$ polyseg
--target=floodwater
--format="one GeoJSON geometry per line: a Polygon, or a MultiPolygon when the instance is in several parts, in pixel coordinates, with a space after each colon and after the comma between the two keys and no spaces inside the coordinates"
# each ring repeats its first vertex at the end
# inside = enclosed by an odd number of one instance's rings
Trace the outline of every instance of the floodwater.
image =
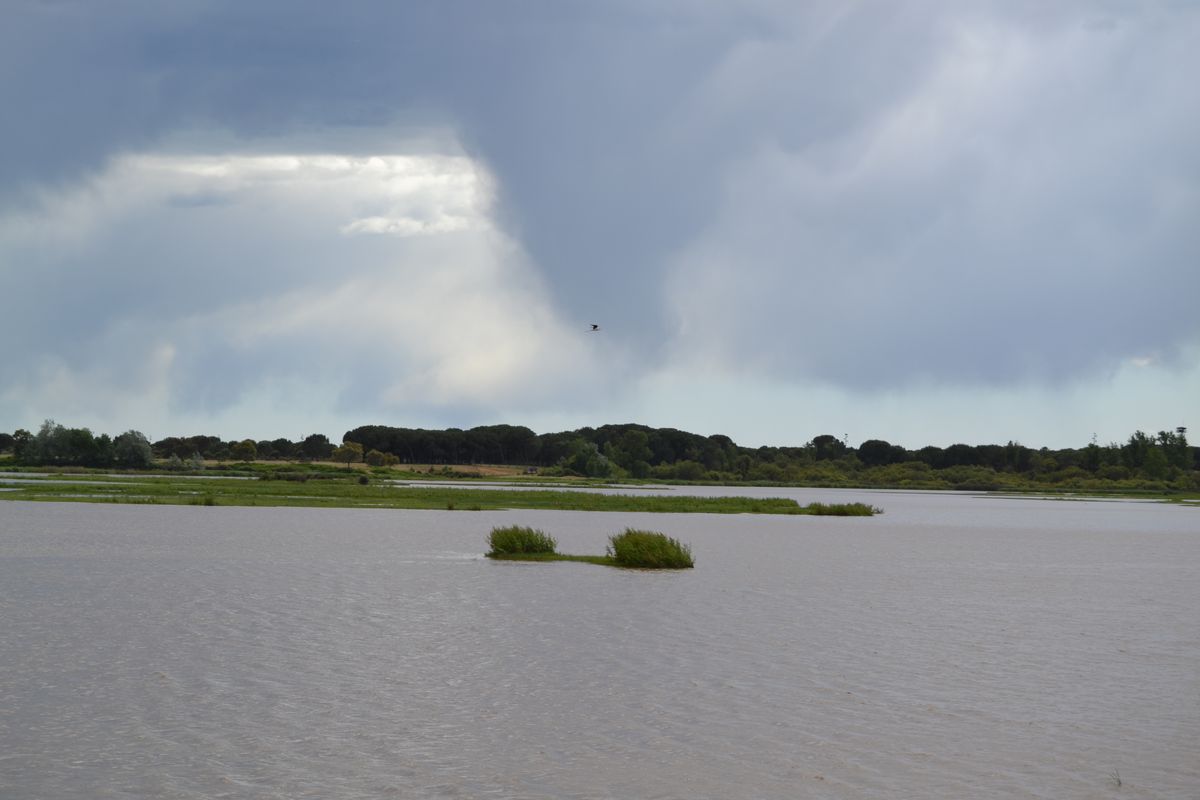
{"type": "Polygon", "coordinates": [[[1200,509],[1146,503],[1053,501],[942,494],[772,490],[804,501],[864,500],[887,512],[875,518],[179,507],[0,502],[0,799],[143,798],[1157,798],[1200,798],[1200,509]],[[697,569],[670,573],[624,571],[584,564],[514,564],[482,559],[486,534],[496,524],[530,524],[556,535],[564,552],[601,553],[609,535],[631,525],[663,531],[693,545],[697,569]]]}

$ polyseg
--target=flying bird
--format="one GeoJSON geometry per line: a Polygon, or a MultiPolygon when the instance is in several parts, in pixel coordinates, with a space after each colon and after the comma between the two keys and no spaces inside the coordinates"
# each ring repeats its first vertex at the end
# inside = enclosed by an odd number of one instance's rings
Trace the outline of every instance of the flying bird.
{"type": "Polygon", "coordinates": [[[597,332],[600,330],[600,326],[597,324],[591,324],[590,328],[590,332],[597,332]]]}

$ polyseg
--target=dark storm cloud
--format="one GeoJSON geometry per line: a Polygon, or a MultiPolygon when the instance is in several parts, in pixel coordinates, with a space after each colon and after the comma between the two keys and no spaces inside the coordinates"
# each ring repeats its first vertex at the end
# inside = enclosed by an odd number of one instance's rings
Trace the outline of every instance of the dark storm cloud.
{"type": "Polygon", "coordinates": [[[145,148],[177,127],[217,126],[240,135],[277,135],[313,127],[454,124],[466,146],[486,158],[501,180],[508,220],[555,281],[562,301],[582,314],[618,321],[655,317],[655,276],[663,259],[703,218],[708,170],[696,167],[712,150],[711,143],[682,149],[662,136],[667,117],[738,35],[757,21],[724,14],[637,11],[635,7],[584,8],[552,3],[436,3],[355,3],[332,12],[324,3],[26,4],[5,37],[18,47],[1,91],[22,111],[6,134],[8,151],[22,156],[5,160],[0,178],[4,184],[72,178],[116,152],[145,148]],[[680,184],[700,190],[674,193],[680,184]]]}
{"type": "MultiPolygon", "coordinates": [[[[1070,375],[1142,353],[1165,355],[1200,335],[1187,299],[1197,296],[1199,102],[1188,77],[1200,73],[1194,47],[1198,11],[1189,5],[797,3],[501,3],[131,2],[18,2],[0,33],[0,95],[8,120],[0,131],[0,179],[8,208],[28,202],[28,187],[75,183],[117,154],[152,150],[177,134],[319,141],[324,128],[355,129],[379,147],[397,132],[447,128],[498,177],[501,221],[529,251],[566,314],[604,326],[650,360],[681,352],[702,364],[711,352],[791,380],[817,378],[860,388],[900,384],[915,377],[983,383],[1070,375]]],[[[104,265],[97,293],[141,286],[162,305],[219,303],[232,284],[203,280],[204,248],[237,231],[215,232],[203,247],[186,249],[176,270],[161,272],[171,240],[147,239],[145,256],[104,265]]],[[[70,276],[54,274],[7,279],[8,287],[42,297],[70,297],[70,276]]],[[[93,295],[55,322],[64,337],[106,324],[93,295]]],[[[246,291],[265,291],[286,272],[277,266],[246,278],[246,291]]],[[[219,194],[175,197],[178,210],[202,214],[219,194]]]]}

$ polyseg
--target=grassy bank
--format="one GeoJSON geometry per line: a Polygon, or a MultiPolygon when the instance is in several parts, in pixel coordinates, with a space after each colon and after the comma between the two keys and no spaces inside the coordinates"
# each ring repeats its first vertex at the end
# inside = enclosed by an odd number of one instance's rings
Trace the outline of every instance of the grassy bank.
{"type": "MultiPolygon", "coordinates": [[[[13,490],[0,492],[0,499],[69,502],[149,503],[182,505],[275,506],[471,510],[530,509],[625,512],[751,514],[829,514],[831,506],[817,504],[804,507],[787,498],[696,497],[677,495],[617,494],[546,490],[404,486],[369,481],[363,484],[357,474],[306,479],[235,479],[228,477],[73,475],[56,474],[22,483],[5,484],[0,474],[0,487],[13,490]]],[[[859,504],[846,505],[862,507],[847,513],[875,513],[875,509],[859,504]]]]}

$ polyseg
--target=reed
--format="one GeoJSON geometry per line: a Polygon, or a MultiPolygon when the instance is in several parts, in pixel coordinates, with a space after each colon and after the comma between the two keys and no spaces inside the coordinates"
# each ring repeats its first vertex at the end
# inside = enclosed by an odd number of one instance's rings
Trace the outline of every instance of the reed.
{"type": "Polygon", "coordinates": [[[818,516],[870,516],[883,513],[883,509],[859,502],[830,504],[817,502],[809,504],[803,508],[803,513],[818,516]]]}
{"type": "Polygon", "coordinates": [[[537,529],[525,526],[493,527],[488,539],[489,549],[488,556],[492,557],[513,555],[546,554],[554,554],[557,542],[554,538],[537,529]]]}
{"type": "Polygon", "coordinates": [[[623,533],[612,536],[609,543],[608,552],[618,566],[634,568],[653,569],[681,569],[694,567],[694,560],[689,546],[658,532],[627,528],[623,533]]]}

